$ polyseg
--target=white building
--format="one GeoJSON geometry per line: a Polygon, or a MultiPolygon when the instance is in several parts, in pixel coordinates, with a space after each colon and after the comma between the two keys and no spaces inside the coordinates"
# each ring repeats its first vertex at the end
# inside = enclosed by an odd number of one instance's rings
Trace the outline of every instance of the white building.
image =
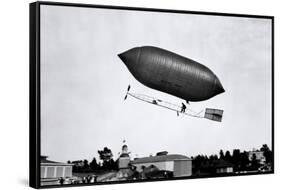
{"type": "Polygon", "coordinates": [[[118,159],[118,166],[119,170],[117,175],[118,177],[119,178],[128,177],[128,176],[130,172],[129,164],[130,162],[130,158],[128,150],[128,146],[127,145],[123,145],[122,148],[122,152],[118,159]]]}
{"type": "Polygon", "coordinates": [[[50,185],[59,184],[59,178],[71,178],[72,176],[72,170],[73,164],[61,163],[48,160],[47,161],[47,156],[41,156],[40,168],[41,168],[40,176],[41,180],[41,185],[50,185]]]}
{"type": "Polygon", "coordinates": [[[148,157],[138,158],[131,162],[132,165],[136,166],[136,170],[141,173],[144,167],[146,168],[151,166],[152,165],[159,169],[160,170],[169,171],[173,172],[173,176],[176,177],[191,176],[192,174],[192,159],[189,158],[183,155],[175,154],[169,154],[165,155],[160,155],[152,156],[148,157]]]}

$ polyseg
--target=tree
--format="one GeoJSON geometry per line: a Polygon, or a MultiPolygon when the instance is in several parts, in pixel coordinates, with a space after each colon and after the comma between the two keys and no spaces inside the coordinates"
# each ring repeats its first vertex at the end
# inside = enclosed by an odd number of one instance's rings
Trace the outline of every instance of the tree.
{"type": "Polygon", "coordinates": [[[238,149],[234,149],[233,152],[232,156],[231,163],[234,164],[234,170],[236,171],[240,170],[241,164],[241,159],[240,150],[238,149]]]}
{"type": "Polygon", "coordinates": [[[214,160],[218,160],[219,159],[217,155],[215,153],[214,158],[214,160]]]}
{"type": "Polygon", "coordinates": [[[116,162],[112,159],[113,155],[111,150],[109,148],[105,147],[103,148],[105,149],[98,151],[100,159],[103,161],[102,164],[102,169],[107,170],[114,170],[118,169],[118,164],[116,160],[116,162]]]}
{"type": "Polygon", "coordinates": [[[214,155],[210,155],[209,158],[210,161],[218,160],[218,156],[216,154],[214,155]]]}
{"type": "Polygon", "coordinates": [[[94,171],[99,169],[99,164],[98,166],[95,156],[90,163],[90,167],[92,171],[93,170],[94,171]]]}
{"type": "Polygon", "coordinates": [[[204,156],[204,161],[203,161],[205,164],[208,163],[209,159],[207,155],[204,156]]]}
{"type": "Polygon", "coordinates": [[[106,166],[105,167],[110,170],[118,170],[118,161],[113,161],[115,160],[111,159],[107,162],[106,161],[106,166]]]}
{"type": "Polygon", "coordinates": [[[264,156],[266,160],[266,162],[267,164],[272,163],[272,159],[273,155],[272,152],[267,145],[268,144],[264,144],[264,146],[263,144],[260,150],[261,151],[262,151],[264,156]]]}
{"type": "Polygon", "coordinates": [[[256,154],[253,154],[251,161],[251,169],[254,170],[258,170],[259,166],[258,160],[257,159],[256,154]]]}
{"type": "Polygon", "coordinates": [[[106,147],[105,146],[103,150],[98,150],[98,152],[100,159],[104,162],[108,162],[113,156],[113,155],[110,149],[106,147]]]}
{"type": "Polygon", "coordinates": [[[241,164],[240,171],[246,171],[248,168],[249,163],[250,163],[249,159],[248,154],[245,150],[244,152],[240,154],[241,164]]]}
{"type": "Polygon", "coordinates": [[[223,150],[220,150],[219,155],[221,156],[218,158],[223,159],[224,159],[224,154],[223,150]]]}
{"type": "Polygon", "coordinates": [[[239,162],[240,160],[240,150],[238,149],[234,149],[233,151],[232,158],[233,162],[239,162]]]}
{"type": "Polygon", "coordinates": [[[89,167],[88,160],[84,159],[83,164],[83,169],[85,170],[89,169],[89,167]]]}
{"type": "Polygon", "coordinates": [[[263,144],[261,148],[260,147],[260,151],[265,152],[269,151],[270,150],[267,144],[263,144]]]}
{"type": "Polygon", "coordinates": [[[225,161],[231,162],[232,157],[231,156],[230,152],[228,151],[226,151],[224,158],[225,161]]]}
{"type": "Polygon", "coordinates": [[[203,162],[204,157],[200,156],[202,155],[197,155],[197,157],[196,155],[192,161],[193,169],[193,171],[191,172],[198,174],[200,173],[201,166],[203,162]]]}

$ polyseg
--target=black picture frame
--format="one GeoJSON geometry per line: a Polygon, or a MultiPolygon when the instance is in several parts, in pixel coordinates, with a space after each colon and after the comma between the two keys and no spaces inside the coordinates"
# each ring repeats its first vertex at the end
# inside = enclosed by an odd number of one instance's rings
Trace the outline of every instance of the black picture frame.
{"type": "MultiPolygon", "coordinates": [[[[34,188],[46,188],[61,187],[60,185],[40,186],[40,160],[41,152],[40,148],[41,138],[40,136],[41,132],[40,128],[41,124],[41,120],[40,116],[41,110],[41,99],[40,90],[41,86],[40,81],[40,33],[40,5],[53,6],[77,7],[107,9],[141,11],[148,12],[171,13],[206,15],[230,17],[257,18],[271,20],[271,35],[272,37],[271,42],[272,46],[271,63],[271,85],[272,93],[271,91],[272,123],[271,127],[272,135],[271,137],[272,141],[272,170],[267,172],[259,173],[241,173],[238,175],[234,173],[229,174],[206,176],[201,176],[199,177],[195,176],[174,178],[172,179],[158,179],[155,181],[169,180],[188,179],[202,178],[223,177],[266,174],[274,174],[274,16],[239,14],[229,13],[207,12],[195,11],[162,9],[148,8],[132,7],[112,6],[71,3],[40,1],[39,2],[30,3],[29,14],[29,36],[30,40],[29,53],[30,64],[29,66],[30,70],[29,93],[29,121],[30,125],[29,132],[30,139],[29,144],[29,185],[34,188]]],[[[98,182],[90,184],[79,184],[79,186],[110,184],[130,183],[154,181],[153,179],[148,179],[144,181],[142,180],[114,181],[110,182],[98,182]]],[[[68,184],[63,186],[64,187],[78,186],[74,184],[68,184]]]]}

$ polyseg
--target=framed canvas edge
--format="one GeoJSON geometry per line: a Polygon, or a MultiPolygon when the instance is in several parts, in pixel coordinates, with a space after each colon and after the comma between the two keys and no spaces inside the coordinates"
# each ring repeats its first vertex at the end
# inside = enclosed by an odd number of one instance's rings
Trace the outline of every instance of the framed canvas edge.
{"type": "Polygon", "coordinates": [[[39,6],[40,6],[38,2],[33,2],[35,3],[30,3],[29,8],[29,41],[29,50],[30,48],[29,57],[30,64],[29,69],[30,73],[29,74],[29,135],[29,183],[30,187],[36,188],[40,188],[40,22],[40,12],[39,6]]]}
{"type": "Polygon", "coordinates": [[[122,181],[117,181],[102,183],[102,182],[93,184],[65,185],[62,187],[73,187],[84,186],[103,185],[132,183],[159,181],[181,180],[188,179],[198,179],[222,177],[236,177],[252,175],[275,174],[275,149],[274,145],[275,139],[274,128],[275,124],[274,119],[275,110],[274,103],[274,89],[275,85],[274,80],[275,77],[274,72],[274,16],[264,15],[243,14],[214,12],[196,11],[181,10],[161,9],[154,8],[134,7],[89,4],[41,1],[37,1],[29,4],[29,186],[37,189],[54,188],[61,187],[60,185],[42,186],[40,184],[40,140],[41,142],[40,133],[41,122],[40,117],[41,110],[40,103],[40,37],[40,5],[59,6],[66,6],[75,7],[92,8],[113,9],[139,11],[146,11],[168,13],[173,13],[192,14],[216,16],[237,17],[252,18],[267,19],[271,20],[271,90],[272,125],[271,127],[272,151],[273,156],[272,171],[263,173],[251,173],[235,175],[236,174],[221,175],[184,177],[169,179],[146,180],[122,181]]]}
{"type": "Polygon", "coordinates": [[[207,15],[218,16],[237,17],[257,18],[270,19],[274,18],[274,16],[268,15],[261,15],[247,14],[227,13],[218,12],[198,11],[183,10],[177,9],[164,9],[156,8],[138,7],[120,6],[91,4],[81,3],[71,3],[61,2],[41,1],[35,1],[41,5],[60,6],[64,6],[90,8],[94,8],[113,9],[124,10],[143,11],[157,12],[170,13],[175,13],[192,14],[207,15]]]}
{"type": "Polygon", "coordinates": [[[275,173],[275,137],[274,129],[275,123],[275,109],[274,102],[275,94],[274,96],[275,90],[275,75],[274,64],[275,58],[274,60],[275,52],[275,46],[274,39],[275,31],[274,20],[274,16],[272,16],[271,19],[271,55],[271,90],[272,95],[271,97],[272,117],[272,129],[271,127],[272,132],[271,136],[272,140],[272,160],[273,158],[272,165],[272,173],[275,173]]]}

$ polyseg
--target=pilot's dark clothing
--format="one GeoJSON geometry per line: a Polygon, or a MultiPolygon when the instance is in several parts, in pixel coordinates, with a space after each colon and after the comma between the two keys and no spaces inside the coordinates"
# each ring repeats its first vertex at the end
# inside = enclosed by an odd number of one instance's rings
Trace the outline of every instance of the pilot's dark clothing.
{"type": "Polygon", "coordinates": [[[181,112],[182,113],[184,113],[186,108],[186,107],[184,103],[182,103],[181,112]]]}

